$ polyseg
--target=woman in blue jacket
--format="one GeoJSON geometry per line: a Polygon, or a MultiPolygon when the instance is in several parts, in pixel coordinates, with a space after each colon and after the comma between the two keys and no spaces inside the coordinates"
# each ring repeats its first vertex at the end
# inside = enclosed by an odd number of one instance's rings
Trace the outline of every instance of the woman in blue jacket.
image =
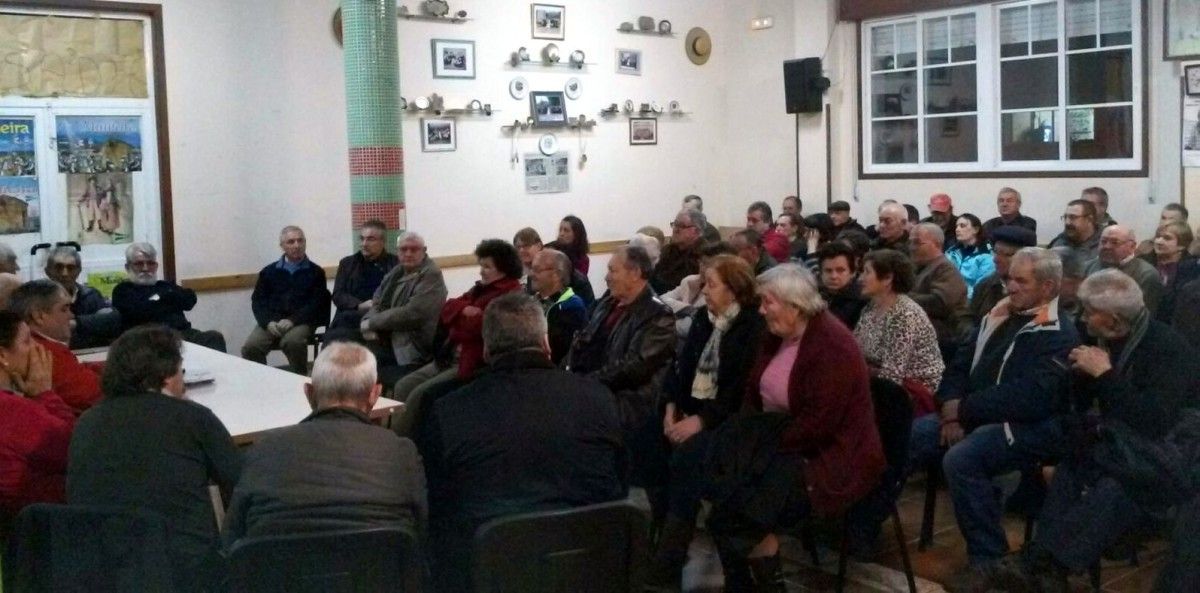
{"type": "Polygon", "coordinates": [[[955,228],[956,243],[947,251],[946,256],[957,268],[968,287],[968,298],[972,297],[974,288],[979,282],[995,272],[995,266],[990,248],[984,238],[981,221],[975,215],[968,213],[959,216],[955,228]]]}

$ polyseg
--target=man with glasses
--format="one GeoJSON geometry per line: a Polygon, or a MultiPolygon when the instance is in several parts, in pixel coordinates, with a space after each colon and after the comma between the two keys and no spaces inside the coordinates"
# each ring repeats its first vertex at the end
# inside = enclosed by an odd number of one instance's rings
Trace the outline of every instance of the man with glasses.
{"type": "Polygon", "coordinates": [[[360,251],[340,260],[334,283],[331,302],[337,309],[324,337],[326,343],[340,340],[357,341],[362,340],[359,328],[363,315],[370,310],[372,297],[384,277],[398,262],[398,257],[386,250],[386,225],[380,220],[369,220],[363,224],[359,232],[360,251]]]}
{"type": "Polygon", "coordinates": [[[75,317],[72,326],[70,345],[72,349],[106,346],[122,332],[120,316],[112,307],[108,300],[96,289],[78,282],[82,270],[79,252],[71,246],[57,246],[49,252],[44,270],[46,277],[56,282],[64,288],[71,299],[71,310],[75,317]]]}
{"type": "Polygon", "coordinates": [[[203,331],[193,328],[183,312],[191,310],[198,301],[194,290],[182,287],[170,281],[157,279],[159,264],[154,246],[144,242],[130,244],[125,253],[128,279],[117,285],[113,292],[113,305],[120,314],[125,329],[149,323],[166,325],[178,331],[186,341],[224,352],[226,348],[224,336],[219,331],[203,331]]]}
{"type": "Polygon", "coordinates": [[[1070,202],[1065,212],[1061,219],[1064,225],[1064,231],[1049,243],[1049,248],[1061,247],[1070,248],[1079,261],[1089,261],[1098,255],[1100,236],[1097,225],[1097,210],[1091,202],[1083,199],[1077,199],[1070,202]]]}
{"type": "Polygon", "coordinates": [[[1136,237],[1132,230],[1120,225],[1110,225],[1102,231],[1099,246],[1098,257],[1087,264],[1084,271],[1087,277],[1105,269],[1116,268],[1135,280],[1141,289],[1145,306],[1153,317],[1159,303],[1163,290],[1163,284],[1156,268],[1151,264],[1136,256],[1136,237]]]}
{"type": "Polygon", "coordinates": [[[583,329],[587,322],[587,310],[583,302],[567,284],[573,268],[568,257],[562,252],[552,249],[545,249],[535,256],[532,269],[532,284],[535,290],[534,294],[546,315],[551,361],[557,366],[570,350],[572,340],[577,332],[583,329]]]}
{"type": "MultiPolygon", "coordinates": [[[[513,244],[517,251],[525,271],[525,276],[522,281],[526,293],[533,295],[536,291],[533,282],[533,263],[535,258],[545,248],[540,235],[534,228],[526,227],[520,230],[514,235],[513,244]]],[[[581,299],[585,307],[590,307],[595,300],[593,288],[588,277],[572,267],[570,280],[567,286],[581,299]]]]}
{"type": "Polygon", "coordinates": [[[675,289],[686,276],[699,273],[699,265],[702,247],[704,243],[702,233],[708,220],[701,211],[685,209],[680,211],[670,225],[672,230],[670,241],[664,249],[650,279],[650,284],[657,295],[675,289]]]}
{"type": "MultiPolygon", "coordinates": [[[[703,226],[702,233],[703,238],[706,243],[719,243],[722,239],[719,230],[710,222],[706,221],[703,226]]],[[[703,201],[701,197],[693,194],[685,197],[682,202],[682,208],[695,210],[699,212],[703,212],[703,201]]]]}

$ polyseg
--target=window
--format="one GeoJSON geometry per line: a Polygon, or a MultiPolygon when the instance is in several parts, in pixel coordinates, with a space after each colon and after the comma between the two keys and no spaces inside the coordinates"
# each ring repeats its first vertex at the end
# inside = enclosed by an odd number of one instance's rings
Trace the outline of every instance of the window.
{"type": "Polygon", "coordinates": [[[1133,0],[1025,0],[866,22],[862,26],[863,173],[868,174],[1013,171],[1138,170],[1142,169],[1142,137],[1140,9],[1133,0]]]}

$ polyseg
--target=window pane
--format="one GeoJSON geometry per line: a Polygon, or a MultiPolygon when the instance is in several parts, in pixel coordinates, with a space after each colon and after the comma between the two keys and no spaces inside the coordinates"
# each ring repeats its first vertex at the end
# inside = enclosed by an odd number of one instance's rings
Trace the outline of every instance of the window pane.
{"type": "Polygon", "coordinates": [[[1032,37],[1032,43],[1031,50],[1033,54],[1053,53],[1058,51],[1058,22],[1057,3],[1035,5],[1030,7],[1030,18],[1032,37]]]}
{"type": "Polygon", "coordinates": [[[1071,159],[1088,159],[1133,158],[1133,106],[1068,109],[1068,132],[1070,139],[1067,156],[1071,159]]]}
{"type": "Polygon", "coordinates": [[[1072,105],[1132,101],[1132,48],[1068,55],[1068,103],[1072,105]]]}
{"type": "Polygon", "coordinates": [[[1056,56],[1030,59],[1001,62],[1001,109],[1015,109],[1058,105],[1058,69],[1056,56]]]}
{"type": "Polygon", "coordinates": [[[950,25],[951,35],[951,61],[970,61],[976,59],[975,14],[970,14],[952,16],[950,25]]]}
{"type": "Polygon", "coordinates": [[[1054,111],[1037,111],[1034,112],[1008,113],[1002,114],[1001,128],[1002,144],[1002,159],[1007,161],[1022,160],[1057,160],[1059,156],[1059,146],[1056,140],[1054,111]]]}
{"type": "Polygon", "coordinates": [[[973,162],[977,160],[977,124],[975,115],[949,117],[927,118],[926,123],[926,162],[973,162]]]}
{"type": "Polygon", "coordinates": [[[1029,39],[1028,24],[1028,7],[1018,7],[1000,10],[1000,29],[1001,57],[1006,57],[1028,55],[1028,48],[1027,43],[1029,39]]]}
{"type": "Polygon", "coordinates": [[[1096,47],[1096,0],[1068,0],[1066,8],[1066,22],[1068,41],[1068,49],[1083,49],[1096,47]]]}
{"type": "Polygon", "coordinates": [[[915,22],[896,24],[895,30],[896,40],[896,59],[897,67],[902,68],[909,68],[916,67],[917,63],[917,31],[915,22]]]}
{"type": "Polygon", "coordinates": [[[924,21],[924,51],[926,64],[945,64],[949,58],[949,23],[947,19],[938,18],[924,21]]]}
{"type": "Polygon", "coordinates": [[[894,68],[894,27],[891,25],[884,25],[871,28],[871,34],[872,70],[886,70],[894,68]]]}
{"type": "Polygon", "coordinates": [[[877,121],[872,123],[873,155],[873,163],[880,164],[917,163],[917,123],[915,119],[905,120],[877,121]]]}
{"type": "Polygon", "coordinates": [[[926,70],[925,96],[927,113],[951,113],[975,111],[977,102],[976,95],[976,65],[967,65],[932,68],[926,70]]]}
{"type": "Polygon", "coordinates": [[[1100,29],[1100,41],[1102,46],[1128,45],[1132,43],[1132,25],[1131,4],[1130,0],[1100,0],[1100,13],[1099,17],[1100,29]]]}
{"type": "Polygon", "coordinates": [[[915,94],[917,71],[907,71],[872,75],[872,117],[887,117],[917,115],[917,106],[915,94]]]}

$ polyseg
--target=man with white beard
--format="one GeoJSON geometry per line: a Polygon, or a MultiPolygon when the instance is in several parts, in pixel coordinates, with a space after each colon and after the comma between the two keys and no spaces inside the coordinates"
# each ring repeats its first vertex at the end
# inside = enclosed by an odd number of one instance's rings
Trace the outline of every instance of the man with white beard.
{"type": "Polygon", "coordinates": [[[180,332],[182,338],[186,341],[224,352],[226,348],[224,336],[219,331],[203,331],[193,328],[184,314],[195,306],[197,298],[193,290],[181,287],[173,282],[157,279],[158,266],[157,251],[153,245],[143,242],[130,244],[125,253],[128,279],[115,286],[112,297],[113,306],[120,314],[125,329],[149,323],[163,324],[180,332]]]}

